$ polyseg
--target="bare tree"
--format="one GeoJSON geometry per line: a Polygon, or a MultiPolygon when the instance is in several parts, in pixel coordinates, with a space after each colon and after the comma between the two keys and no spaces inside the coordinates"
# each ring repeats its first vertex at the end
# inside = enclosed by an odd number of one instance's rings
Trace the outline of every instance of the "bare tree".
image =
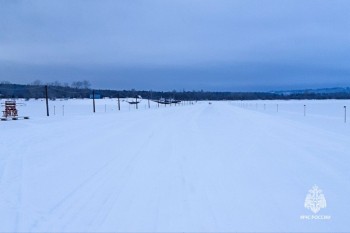
{"type": "Polygon", "coordinates": [[[33,85],[38,86],[43,85],[42,81],[40,80],[36,80],[32,82],[31,85],[33,85]]]}
{"type": "Polygon", "coordinates": [[[73,88],[79,89],[83,87],[83,82],[79,81],[74,81],[74,83],[73,81],[71,85],[72,87],[73,88]]]}
{"type": "Polygon", "coordinates": [[[63,85],[58,81],[56,81],[50,84],[53,86],[57,86],[58,87],[63,85]]]}
{"type": "Polygon", "coordinates": [[[85,80],[83,80],[82,83],[84,89],[89,89],[91,87],[91,83],[89,81],[85,80]]]}

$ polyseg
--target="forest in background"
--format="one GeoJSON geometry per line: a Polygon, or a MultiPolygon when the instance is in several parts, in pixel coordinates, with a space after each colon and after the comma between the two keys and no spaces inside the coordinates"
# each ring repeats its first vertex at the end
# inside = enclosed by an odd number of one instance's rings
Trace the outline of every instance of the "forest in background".
{"type": "Polygon", "coordinates": [[[139,95],[143,98],[148,99],[172,98],[178,100],[256,100],[299,99],[350,99],[350,93],[349,88],[327,89],[328,90],[334,90],[331,92],[321,92],[318,90],[314,90],[279,92],[231,92],[197,91],[175,91],[177,90],[169,91],[134,90],[136,89],[126,90],[91,89],[91,84],[87,81],[75,81],[70,84],[66,83],[62,84],[58,82],[48,83],[43,83],[38,80],[30,84],[25,85],[21,84],[13,84],[6,81],[0,82],[0,98],[21,98],[28,99],[32,98],[36,99],[41,98],[45,98],[46,85],[48,89],[48,96],[50,99],[63,98],[90,98],[94,90],[95,96],[111,98],[117,98],[118,96],[121,98],[129,97],[131,98],[139,95]]]}

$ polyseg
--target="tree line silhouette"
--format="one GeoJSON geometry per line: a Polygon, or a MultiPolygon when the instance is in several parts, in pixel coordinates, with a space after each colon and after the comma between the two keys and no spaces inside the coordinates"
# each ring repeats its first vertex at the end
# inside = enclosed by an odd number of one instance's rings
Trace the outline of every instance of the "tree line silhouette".
{"type": "MultiPolygon", "coordinates": [[[[350,99],[350,92],[324,93],[314,93],[311,91],[306,91],[303,93],[290,93],[254,92],[229,92],[207,91],[184,91],[161,91],[139,90],[118,90],[94,89],[96,95],[103,97],[115,98],[134,97],[138,95],[142,96],[144,98],[156,99],[163,98],[171,98],[179,100],[257,100],[294,99],[350,99]]],[[[50,99],[63,98],[90,98],[92,93],[91,84],[86,80],[72,82],[71,84],[55,82],[45,84],[38,80],[26,85],[20,84],[14,84],[4,81],[0,83],[0,98],[19,98],[32,99],[45,98],[45,86],[48,85],[48,95],[50,99]]]]}

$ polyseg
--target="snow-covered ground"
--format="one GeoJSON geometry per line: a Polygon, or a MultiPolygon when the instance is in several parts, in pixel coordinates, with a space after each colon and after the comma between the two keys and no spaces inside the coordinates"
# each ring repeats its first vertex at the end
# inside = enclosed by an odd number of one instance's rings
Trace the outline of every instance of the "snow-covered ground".
{"type": "Polygon", "coordinates": [[[46,117],[45,102],[40,100],[20,101],[27,105],[20,107],[20,115],[29,115],[31,120],[0,121],[0,231],[69,232],[104,232],[119,231],[140,232],[144,231],[219,232],[243,231],[248,232],[350,232],[350,123],[344,123],[344,105],[350,106],[350,102],[341,100],[311,101],[249,101],[199,102],[193,105],[163,106],[159,108],[153,102],[149,110],[145,99],[138,110],[122,101],[122,111],[117,111],[117,100],[97,100],[97,113],[93,114],[91,100],[50,101],[50,117],[46,117]],[[305,196],[315,184],[322,190],[328,205],[315,214],[304,207],[305,196]],[[304,216],[331,216],[329,220],[303,220],[299,217],[304,216]]]}

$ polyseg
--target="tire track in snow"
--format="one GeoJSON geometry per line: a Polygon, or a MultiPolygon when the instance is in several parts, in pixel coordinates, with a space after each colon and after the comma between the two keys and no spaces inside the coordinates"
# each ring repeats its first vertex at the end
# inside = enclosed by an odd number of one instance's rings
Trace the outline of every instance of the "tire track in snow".
{"type": "MultiPolygon", "coordinates": [[[[1,216],[7,215],[8,221],[0,227],[0,231],[20,231],[21,223],[21,217],[22,213],[21,209],[22,203],[22,190],[24,162],[24,157],[23,153],[17,151],[22,148],[27,148],[28,142],[29,140],[20,136],[18,142],[16,142],[16,147],[11,143],[11,153],[3,160],[4,162],[2,168],[0,179],[0,213],[1,216]],[[6,212],[7,210],[7,214],[1,213],[1,212],[6,212]],[[12,213],[8,213],[9,210],[12,213]]],[[[3,149],[6,151],[6,148],[3,149]]]]}
{"type": "MultiPolygon", "coordinates": [[[[125,192],[117,202],[115,208],[112,208],[110,213],[99,230],[104,231],[111,229],[115,231],[133,231],[137,232],[142,230],[153,231],[162,231],[162,226],[158,224],[165,222],[158,218],[162,215],[164,205],[169,204],[169,195],[165,191],[166,183],[172,173],[166,166],[171,166],[173,159],[173,146],[181,144],[181,141],[177,141],[172,139],[173,132],[170,130],[174,127],[183,127],[182,118],[174,120],[171,112],[164,112],[163,116],[158,121],[157,128],[154,133],[154,136],[150,143],[144,147],[142,153],[148,156],[142,156],[142,159],[138,160],[134,165],[137,172],[133,174],[126,187],[125,192]],[[134,222],[134,218],[137,219],[141,217],[144,221],[148,220],[143,224],[134,222]],[[119,208],[122,208],[123,216],[117,205],[123,204],[119,208]],[[145,212],[146,208],[150,212],[145,212]],[[143,184],[139,187],[140,183],[143,184]],[[144,191],[142,188],[146,188],[144,191]]],[[[191,114],[185,115],[184,113],[184,117],[192,116],[191,114]]]]}
{"type": "MultiPolygon", "coordinates": [[[[147,137],[144,138],[144,142],[139,145],[139,149],[136,148],[134,154],[128,162],[126,166],[119,171],[115,171],[115,166],[118,162],[119,157],[115,157],[110,161],[109,161],[101,167],[93,174],[66,196],[49,211],[49,215],[48,220],[40,219],[34,224],[32,225],[32,229],[37,228],[38,222],[47,221],[51,218],[50,216],[56,216],[57,212],[61,212],[58,217],[67,223],[62,223],[61,229],[64,230],[80,216],[79,213],[83,211],[92,199],[96,197],[96,194],[102,193],[109,194],[105,201],[106,205],[99,207],[100,209],[96,214],[107,210],[106,206],[109,205],[109,199],[113,196],[117,196],[116,193],[121,191],[131,171],[127,172],[139,155],[143,147],[151,140],[153,133],[146,133],[147,137]],[[112,187],[112,191],[108,190],[111,188],[111,184],[115,179],[124,181],[119,187],[112,187]],[[90,194],[82,197],[85,199],[80,201],[82,189],[90,194]],[[72,212],[68,210],[72,208],[72,212]],[[109,179],[105,178],[112,177],[109,179]]],[[[100,139],[98,144],[110,143],[110,135],[106,138],[100,139]]],[[[57,230],[54,226],[48,227],[48,223],[43,225],[50,228],[50,229],[57,230]]],[[[127,130],[136,127],[139,123],[135,126],[134,124],[124,130],[127,130]]],[[[43,229],[47,229],[44,226],[43,229]]],[[[54,221],[53,225],[55,225],[54,221]]]]}

